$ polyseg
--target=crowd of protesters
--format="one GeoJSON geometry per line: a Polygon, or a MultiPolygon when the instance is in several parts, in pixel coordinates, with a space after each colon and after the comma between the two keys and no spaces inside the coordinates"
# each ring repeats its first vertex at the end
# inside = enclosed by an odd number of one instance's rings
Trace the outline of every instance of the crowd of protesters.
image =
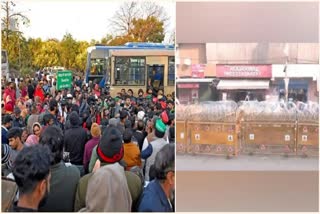
{"type": "MultiPolygon", "coordinates": [[[[131,89],[124,88],[115,96],[111,97],[108,88],[101,88],[98,83],[85,84],[81,77],[74,77],[72,87],[68,89],[57,90],[55,80],[51,80],[45,75],[38,73],[35,77],[17,81],[11,80],[2,83],[2,182],[12,180],[12,186],[16,185],[18,190],[12,200],[12,204],[6,211],[76,212],[81,211],[104,212],[108,211],[141,212],[151,211],[160,212],[173,212],[175,204],[174,194],[175,186],[175,153],[174,94],[165,95],[161,89],[157,91],[149,87],[146,92],[141,88],[136,96],[131,89]]],[[[6,193],[2,192],[2,198],[6,198],[6,193]]]]}

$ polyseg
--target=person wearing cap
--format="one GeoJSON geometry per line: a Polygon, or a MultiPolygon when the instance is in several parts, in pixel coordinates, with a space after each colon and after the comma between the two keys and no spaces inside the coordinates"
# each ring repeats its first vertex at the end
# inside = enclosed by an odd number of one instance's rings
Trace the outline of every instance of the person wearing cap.
{"type": "Polygon", "coordinates": [[[2,126],[1,130],[2,140],[1,139],[3,145],[4,144],[9,144],[9,142],[7,137],[8,131],[12,126],[12,117],[9,115],[5,115],[2,119],[2,126]]]}
{"type": "Polygon", "coordinates": [[[13,122],[12,120],[13,125],[11,126],[16,127],[17,127],[21,128],[25,126],[25,124],[23,118],[21,116],[21,111],[19,107],[15,107],[14,111],[13,122]]]}
{"type": "Polygon", "coordinates": [[[174,202],[173,198],[175,189],[175,148],[173,144],[168,144],[163,146],[160,151],[156,154],[154,165],[155,179],[151,181],[145,189],[144,189],[138,209],[139,212],[174,212],[174,208],[173,206],[174,202]]]}
{"type": "Polygon", "coordinates": [[[39,144],[43,145],[48,146],[51,152],[52,156],[52,160],[50,164],[51,174],[51,180],[50,189],[51,191],[49,195],[46,203],[42,206],[40,206],[39,211],[46,212],[72,212],[74,204],[76,190],[80,177],[80,172],[76,166],[64,163],[62,159],[63,155],[63,132],[59,127],[55,126],[50,126],[43,131],[42,135],[41,133],[39,144]]]}
{"type": "MultiPolygon", "coordinates": [[[[149,141],[152,146],[153,150],[151,156],[147,158],[145,168],[145,180],[148,181],[149,181],[149,173],[151,165],[153,165],[154,164],[156,155],[160,149],[168,143],[164,138],[167,128],[166,126],[160,118],[156,118],[158,119],[155,119],[154,128],[154,137],[153,139],[149,141]]],[[[147,149],[148,145],[144,146],[143,145],[142,153],[143,151],[143,150],[147,149]]]]}
{"type": "MultiPolygon", "coordinates": [[[[131,210],[112,210],[108,209],[108,211],[127,211],[125,212],[136,211],[138,200],[142,192],[143,186],[140,177],[136,174],[130,171],[125,171],[122,160],[124,155],[123,140],[120,131],[114,127],[108,127],[106,131],[103,134],[98,145],[94,148],[92,153],[98,157],[97,163],[101,166],[93,172],[82,177],[79,182],[76,195],[74,210],[76,212],[82,208],[87,207],[94,202],[101,205],[100,209],[93,209],[98,212],[106,211],[104,206],[109,205],[107,206],[114,207],[110,202],[118,204],[119,202],[122,207],[128,208],[127,200],[131,199],[132,203],[131,210]],[[95,192],[99,194],[96,188],[101,189],[101,185],[105,187],[107,192],[111,189],[118,194],[119,192],[121,199],[117,196],[106,198],[102,201],[95,195],[93,198],[91,194],[95,192]],[[109,167],[116,169],[113,174],[121,174],[121,177],[115,176],[111,178],[113,183],[101,184],[99,183],[105,178],[101,174],[109,176],[112,173],[103,173],[107,172],[109,167]],[[123,195],[127,187],[130,193],[130,199],[127,194],[123,195]],[[99,182],[91,182],[97,180],[97,176],[102,178],[99,182]],[[123,184],[123,177],[125,176],[127,182],[123,184]],[[120,189],[114,189],[113,185],[120,189]],[[120,181],[122,183],[114,183],[120,181]],[[93,186],[92,183],[96,183],[93,186]]],[[[86,211],[92,210],[90,209],[86,211]]]]}
{"type": "Polygon", "coordinates": [[[88,169],[90,160],[92,153],[93,148],[99,143],[101,134],[101,130],[98,124],[97,123],[93,123],[91,127],[91,133],[92,139],[89,140],[85,145],[85,147],[83,159],[83,164],[86,174],[88,171],[88,169]]]}

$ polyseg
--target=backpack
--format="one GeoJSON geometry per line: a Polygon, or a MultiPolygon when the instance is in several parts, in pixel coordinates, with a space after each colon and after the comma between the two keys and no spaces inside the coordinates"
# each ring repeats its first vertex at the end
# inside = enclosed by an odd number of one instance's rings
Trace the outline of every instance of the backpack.
{"type": "Polygon", "coordinates": [[[1,204],[2,210],[0,211],[4,212],[8,212],[10,209],[15,200],[18,190],[18,187],[14,180],[4,177],[2,177],[2,183],[1,187],[2,191],[2,206],[1,204]]]}

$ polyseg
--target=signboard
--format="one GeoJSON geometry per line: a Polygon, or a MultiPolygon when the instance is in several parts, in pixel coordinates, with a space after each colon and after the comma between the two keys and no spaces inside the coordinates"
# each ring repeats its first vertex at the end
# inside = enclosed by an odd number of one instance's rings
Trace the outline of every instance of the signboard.
{"type": "Polygon", "coordinates": [[[59,90],[67,88],[71,88],[72,86],[72,71],[61,71],[57,72],[57,90],[59,90]]]}
{"type": "Polygon", "coordinates": [[[193,64],[191,67],[192,77],[197,78],[204,78],[205,65],[203,64],[193,64]]]}
{"type": "Polygon", "coordinates": [[[270,65],[217,65],[216,70],[217,77],[224,78],[271,78],[272,76],[272,66],[270,65]]]}
{"type": "Polygon", "coordinates": [[[188,89],[197,88],[195,89],[199,88],[199,84],[189,83],[180,84],[182,83],[178,84],[177,85],[178,88],[183,88],[188,89]]]}

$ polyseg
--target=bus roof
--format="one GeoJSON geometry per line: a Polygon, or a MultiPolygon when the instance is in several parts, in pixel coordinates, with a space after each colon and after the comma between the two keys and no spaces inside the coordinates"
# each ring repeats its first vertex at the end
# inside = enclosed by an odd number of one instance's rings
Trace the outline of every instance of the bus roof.
{"type": "Polygon", "coordinates": [[[127,49],[135,49],[140,50],[138,49],[145,50],[152,50],[150,49],[159,50],[174,50],[174,45],[167,45],[159,43],[145,43],[133,42],[129,42],[122,46],[92,46],[87,49],[88,52],[90,52],[93,50],[108,50],[127,49]]]}

